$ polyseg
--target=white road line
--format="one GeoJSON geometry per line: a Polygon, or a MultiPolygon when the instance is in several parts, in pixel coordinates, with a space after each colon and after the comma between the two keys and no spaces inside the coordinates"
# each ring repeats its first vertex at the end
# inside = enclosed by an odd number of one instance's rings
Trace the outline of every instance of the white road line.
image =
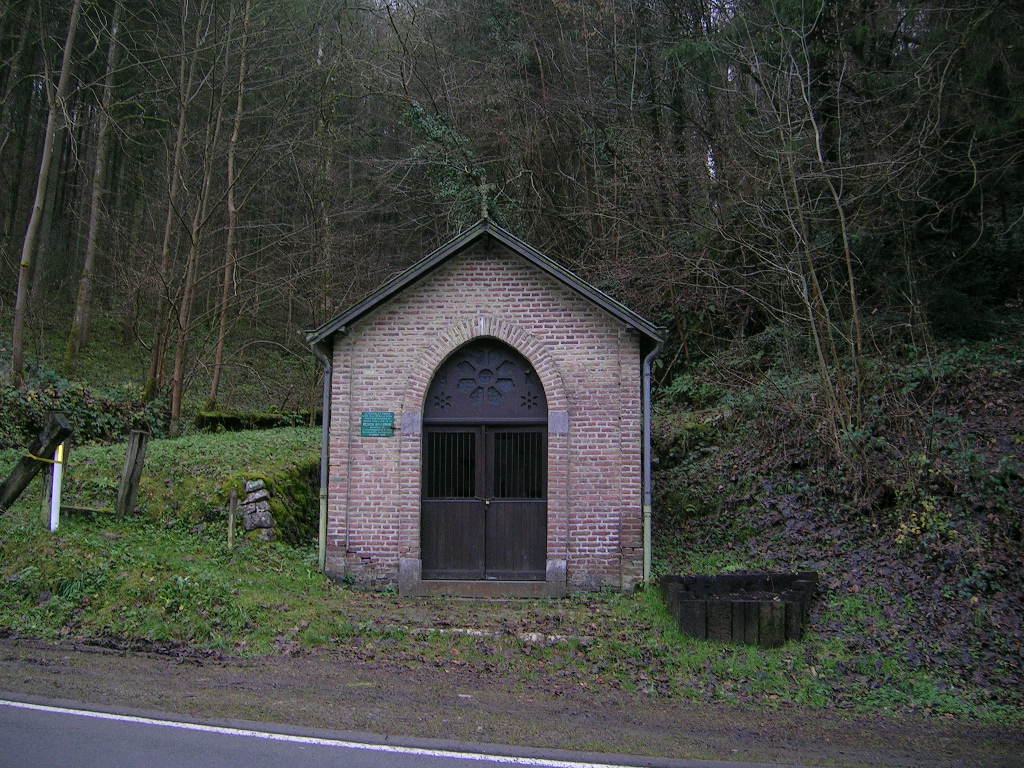
{"type": "Polygon", "coordinates": [[[387,753],[443,758],[454,758],[473,761],[483,761],[522,766],[536,766],[540,768],[626,768],[621,764],[608,764],[489,754],[348,741],[286,734],[158,719],[20,702],[0,699],[0,706],[51,713],[201,732],[254,738],[280,742],[387,753]]]}

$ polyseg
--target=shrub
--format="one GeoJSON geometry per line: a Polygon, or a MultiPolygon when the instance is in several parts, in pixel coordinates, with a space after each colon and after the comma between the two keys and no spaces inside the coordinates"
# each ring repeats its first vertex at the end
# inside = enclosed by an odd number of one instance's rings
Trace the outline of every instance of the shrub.
{"type": "Polygon", "coordinates": [[[704,409],[714,405],[724,396],[724,391],[715,384],[695,378],[691,373],[678,375],[666,386],[662,388],[660,393],[661,397],[669,400],[679,405],[689,407],[693,409],[704,409]]]}
{"type": "Polygon", "coordinates": [[[196,429],[201,432],[239,431],[255,429],[270,429],[297,426],[308,426],[311,416],[320,424],[321,414],[319,408],[315,413],[305,410],[282,412],[277,411],[265,412],[225,412],[201,411],[196,415],[195,422],[196,429]]]}
{"type": "Polygon", "coordinates": [[[77,444],[118,442],[129,430],[148,427],[156,436],[161,436],[166,429],[167,419],[166,406],[160,402],[144,403],[134,398],[99,395],[84,386],[53,377],[47,381],[39,381],[26,388],[20,389],[8,385],[0,386],[0,411],[6,416],[0,423],[0,448],[22,447],[30,443],[44,426],[51,412],[58,411],[64,414],[74,430],[74,439],[77,444]]]}

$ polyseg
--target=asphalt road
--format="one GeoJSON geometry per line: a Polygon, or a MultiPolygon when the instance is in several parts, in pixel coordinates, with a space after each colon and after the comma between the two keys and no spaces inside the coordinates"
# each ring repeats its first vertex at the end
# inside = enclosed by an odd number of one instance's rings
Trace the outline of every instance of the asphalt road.
{"type": "Polygon", "coordinates": [[[297,765],[303,768],[412,768],[493,768],[509,766],[528,766],[538,768],[602,768],[625,765],[688,768],[770,768],[751,764],[645,759],[610,763],[599,756],[534,750],[525,755],[503,750],[501,754],[483,754],[475,745],[359,742],[344,734],[296,729],[276,733],[251,724],[190,722],[137,713],[103,712],[49,704],[0,700],[0,768],[60,767],[103,768],[127,766],[142,768],[181,768],[188,765],[209,768],[255,768],[297,765]]]}

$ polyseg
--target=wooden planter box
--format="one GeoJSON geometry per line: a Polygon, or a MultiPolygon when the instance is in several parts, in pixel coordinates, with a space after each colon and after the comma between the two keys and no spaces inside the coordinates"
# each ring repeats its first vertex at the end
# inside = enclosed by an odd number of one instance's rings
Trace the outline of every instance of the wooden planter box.
{"type": "Polygon", "coordinates": [[[660,586],[670,612],[678,621],[683,632],[696,638],[742,643],[774,648],[789,640],[801,640],[818,583],[817,573],[803,572],[796,574],[766,573],[711,576],[666,576],[661,579],[660,586]]]}

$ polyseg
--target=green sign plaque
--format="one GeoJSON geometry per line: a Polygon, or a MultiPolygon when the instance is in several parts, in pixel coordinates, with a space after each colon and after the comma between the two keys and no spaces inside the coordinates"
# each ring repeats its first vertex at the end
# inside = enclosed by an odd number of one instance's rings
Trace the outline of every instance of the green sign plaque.
{"type": "Polygon", "coordinates": [[[361,412],[361,437],[391,437],[394,433],[394,412],[361,412]]]}

